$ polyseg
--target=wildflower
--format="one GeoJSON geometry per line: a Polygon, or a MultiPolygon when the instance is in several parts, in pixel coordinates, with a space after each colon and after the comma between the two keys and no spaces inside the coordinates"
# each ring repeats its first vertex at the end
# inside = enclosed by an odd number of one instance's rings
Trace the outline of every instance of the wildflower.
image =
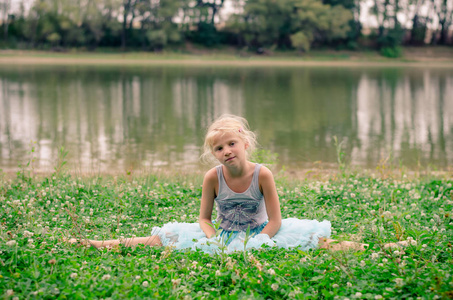
{"type": "Polygon", "coordinates": [[[79,275],[76,273],[71,273],[70,276],[70,278],[74,279],[79,275]]]}
{"type": "Polygon", "coordinates": [[[334,284],[333,283],[332,288],[337,288],[340,286],[338,284],[334,284]]]}
{"type": "Polygon", "coordinates": [[[365,267],[366,266],[366,262],[362,260],[360,263],[361,268],[362,267],[365,267]]]}
{"type": "Polygon", "coordinates": [[[396,256],[400,255],[400,251],[396,250],[392,253],[396,256]]]}
{"type": "Polygon", "coordinates": [[[103,280],[109,280],[111,277],[111,275],[107,274],[103,276],[102,279],[103,280]]]}
{"type": "Polygon", "coordinates": [[[401,278],[396,278],[395,281],[398,286],[404,285],[403,284],[403,279],[401,278]]]}
{"type": "Polygon", "coordinates": [[[134,279],[138,280],[142,277],[138,275],[134,277],[136,278],[134,279]]]}
{"type": "Polygon", "coordinates": [[[373,259],[377,259],[379,255],[377,254],[379,253],[372,253],[371,258],[373,259]]]}
{"type": "Polygon", "coordinates": [[[54,259],[51,259],[47,262],[52,265],[56,264],[56,259],[52,258],[54,259]]]}
{"type": "Polygon", "coordinates": [[[6,291],[6,295],[8,296],[12,296],[14,293],[15,292],[11,289],[10,289],[6,291]]]}
{"type": "Polygon", "coordinates": [[[11,247],[16,245],[18,243],[14,240],[11,240],[7,242],[6,243],[7,246],[11,246],[11,247]]]}
{"type": "Polygon", "coordinates": [[[409,237],[408,236],[407,241],[410,245],[415,246],[417,245],[417,241],[412,238],[413,237],[409,237]]]}
{"type": "Polygon", "coordinates": [[[355,295],[356,298],[361,298],[362,297],[362,293],[361,292],[357,292],[355,295]]]}
{"type": "Polygon", "coordinates": [[[35,234],[29,231],[25,230],[23,234],[25,238],[26,237],[31,237],[35,234]]]}
{"type": "Polygon", "coordinates": [[[173,285],[173,288],[175,288],[181,283],[181,279],[172,279],[171,281],[173,285]]]}
{"type": "Polygon", "coordinates": [[[279,287],[278,284],[275,283],[271,285],[272,290],[276,291],[278,288],[279,287]]]}
{"type": "Polygon", "coordinates": [[[346,286],[347,284],[347,287],[352,287],[352,284],[349,282],[347,282],[346,286]]]}
{"type": "Polygon", "coordinates": [[[143,281],[142,284],[142,286],[146,288],[147,287],[149,286],[149,282],[147,281],[143,281]]]}
{"type": "Polygon", "coordinates": [[[384,298],[380,295],[375,295],[374,299],[377,300],[382,299],[384,298]]]}
{"type": "Polygon", "coordinates": [[[216,270],[215,275],[216,276],[220,276],[221,274],[220,270],[216,270]]]}
{"type": "Polygon", "coordinates": [[[267,274],[274,275],[277,273],[273,270],[275,269],[270,268],[272,269],[269,269],[267,272],[269,273],[267,274]]]}

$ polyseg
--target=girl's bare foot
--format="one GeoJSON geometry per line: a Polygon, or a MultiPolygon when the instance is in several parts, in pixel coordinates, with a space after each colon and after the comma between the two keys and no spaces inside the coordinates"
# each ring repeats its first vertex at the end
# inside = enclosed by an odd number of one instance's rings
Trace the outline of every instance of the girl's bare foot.
{"type": "Polygon", "coordinates": [[[400,248],[408,246],[410,244],[406,241],[401,241],[394,243],[390,243],[384,244],[384,248],[400,248]]]}

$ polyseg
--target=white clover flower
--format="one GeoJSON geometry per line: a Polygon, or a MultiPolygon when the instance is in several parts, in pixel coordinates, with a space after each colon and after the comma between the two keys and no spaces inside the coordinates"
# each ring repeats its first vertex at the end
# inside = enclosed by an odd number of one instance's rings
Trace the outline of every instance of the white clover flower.
{"type": "Polygon", "coordinates": [[[377,300],[382,299],[384,298],[380,295],[375,295],[374,299],[377,300]]]}
{"type": "Polygon", "coordinates": [[[362,297],[362,293],[360,292],[356,292],[355,297],[357,298],[361,298],[362,297]]]}
{"type": "Polygon", "coordinates": [[[413,237],[409,237],[408,236],[407,241],[410,245],[416,246],[417,245],[417,241],[412,238],[413,237]]]}
{"type": "Polygon", "coordinates": [[[172,279],[171,281],[173,285],[173,287],[177,287],[181,282],[181,279],[172,279]]]}
{"type": "Polygon", "coordinates": [[[361,268],[362,267],[365,267],[366,265],[366,263],[363,259],[360,263],[361,268]]]}
{"type": "Polygon", "coordinates": [[[136,278],[134,279],[138,280],[142,277],[138,275],[134,277],[136,278]]]}
{"type": "Polygon", "coordinates": [[[275,283],[271,285],[272,290],[276,291],[278,289],[279,285],[275,283]]]}
{"type": "Polygon", "coordinates": [[[142,286],[146,288],[147,287],[149,286],[149,282],[147,281],[143,281],[142,284],[142,286]]]}
{"type": "Polygon", "coordinates": [[[333,283],[332,288],[337,288],[340,286],[338,284],[334,284],[333,283]]]}
{"type": "Polygon", "coordinates": [[[400,255],[400,251],[396,250],[392,253],[396,256],[399,256],[400,255]]]}
{"type": "Polygon", "coordinates": [[[18,243],[14,240],[11,240],[7,242],[6,243],[7,246],[11,246],[11,247],[16,245],[18,243]]]}
{"type": "Polygon", "coordinates": [[[216,276],[220,276],[221,274],[220,270],[216,270],[215,275],[216,276]]]}
{"type": "Polygon", "coordinates": [[[71,273],[70,276],[70,278],[74,279],[79,275],[76,273],[71,273]]]}
{"type": "Polygon", "coordinates": [[[24,234],[23,232],[24,237],[31,237],[35,234],[29,231],[25,230],[24,229],[24,234]]]}
{"type": "Polygon", "coordinates": [[[270,268],[267,272],[269,273],[267,274],[274,275],[277,273],[273,270],[275,269],[270,268]]]}
{"type": "Polygon", "coordinates": [[[403,284],[403,279],[401,278],[396,278],[395,281],[398,286],[404,285],[403,284]]]}
{"type": "Polygon", "coordinates": [[[102,279],[103,280],[109,280],[111,277],[111,275],[107,274],[103,276],[102,279]]]}
{"type": "Polygon", "coordinates": [[[15,292],[11,289],[9,289],[6,291],[6,295],[8,296],[12,296],[14,293],[15,292]]]}
{"type": "Polygon", "coordinates": [[[347,284],[347,287],[352,287],[352,284],[349,282],[347,282],[346,286],[347,284]]]}
{"type": "Polygon", "coordinates": [[[371,258],[373,259],[377,259],[379,256],[379,254],[377,253],[372,253],[371,258]]]}

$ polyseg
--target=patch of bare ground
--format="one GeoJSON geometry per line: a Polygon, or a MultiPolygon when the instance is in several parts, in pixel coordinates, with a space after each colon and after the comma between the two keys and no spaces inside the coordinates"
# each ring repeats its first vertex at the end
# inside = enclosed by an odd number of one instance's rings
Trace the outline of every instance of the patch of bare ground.
{"type": "Polygon", "coordinates": [[[419,61],[426,62],[453,61],[453,46],[441,46],[431,47],[428,46],[424,47],[405,47],[403,51],[404,53],[404,58],[408,60],[419,61]]]}

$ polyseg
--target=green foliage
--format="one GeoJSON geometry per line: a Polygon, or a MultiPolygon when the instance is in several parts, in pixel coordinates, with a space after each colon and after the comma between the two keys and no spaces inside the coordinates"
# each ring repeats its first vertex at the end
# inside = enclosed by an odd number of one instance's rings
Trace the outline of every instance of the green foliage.
{"type": "Polygon", "coordinates": [[[209,47],[217,46],[222,43],[222,35],[217,30],[214,24],[205,22],[200,22],[197,26],[197,30],[188,33],[187,36],[190,41],[209,47]]]}
{"type": "Polygon", "coordinates": [[[266,149],[258,149],[252,153],[250,160],[254,162],[270,166],[278,164],[278,154],[266,149]]]}
{"type": "Polygon", "coordinates": [[[335,252],[317,249],[306,252],[296,249],[267,248],[227,254],[209,255],[199,251],[177,251],[169,247],[122,247],[98,250],[65,243],[60,239],[64,236],[80,236],[75,227],[80,228],[80,233],[91,239],[106,239],[149,235],[151,227],[175,220],[182,222],[196,222],[201,194],[201,178],[194,180],[194,176],[178,179],[154,176],[134,177],[74,177],[66,174],[25,180],[21,177],[11,178],[0,176],[1,198],[0,214],[2,221],[0,232],[0,294],[7,298],[102,298],[123,299],[127,298],[156,299],[204,298],[209,299],[278,298],[313,299],[317,298],[382,299],[449,298],[453,278],[452,239],[453,182],[442,178],[426,179],[393,178],[382,179],[371,176],[348,176],[344,178],[319,181],[300,181],[292,189],[283,184],[278,187],[283,216],[332,221],[332,238],[369,242],[367,251],[335,252]],[[403,249],[385,249],[383,243],[405,240],[410,244],[403,249]]]}
{"type": "Polygon", "coordinates": [[[390,58],[397,58],[402,56],[402,48],[400,47],[384,47],[380,49],[380,52],[382,56],[390,58]]]}
{"type": "Polygon", "coordinates": [[[299,32],[290,36],[292,45],[297,49],[300,51],[304,51],[307,52],[311,49],[310,48],[312,37],[307,37],[307,35],[303,32],[299,32]]]}
{"type": "Polygon", "coordinates": [[[352,18],[352,13],[341,6],[335,6],[325,5],[316,0],[283,0],[279,1],[263,0],[250,0],[245,4],[244,29],[244,39],[249,45],[262,46],[278,45],[281,48],[290,47],[294,47],[300,50],[308,51],[315,40],[323,41],[336,39],[345,37],[349,29],[349,22],[352,18]]]}

